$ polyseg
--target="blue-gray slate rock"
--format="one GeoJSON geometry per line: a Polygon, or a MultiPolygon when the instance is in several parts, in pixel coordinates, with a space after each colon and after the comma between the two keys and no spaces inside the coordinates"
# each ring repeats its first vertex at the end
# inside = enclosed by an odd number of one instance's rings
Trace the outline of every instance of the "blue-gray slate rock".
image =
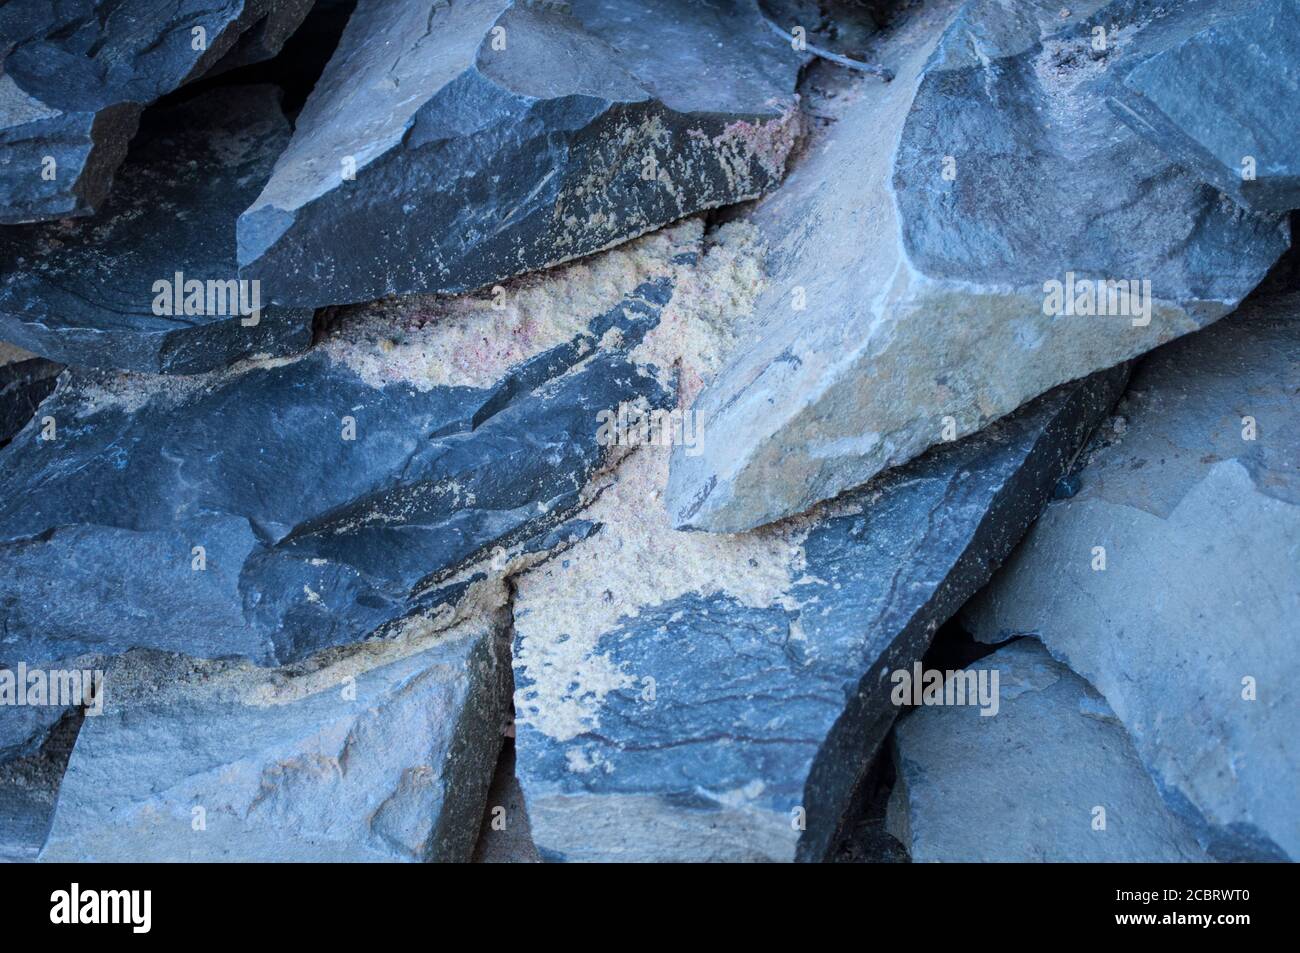
{"type": "Polygon", "coordinates": [[[1078,475],[1079,491],[1071,498],[1051,503],[1009,562],[964,613],[967,628],[986,642],[1029,633],[1100,691],[1125,727],[1168,804],[1188,824],[1211,855],[1221,860],[1300,859],[1300,742],[1295,731],[1300,700],[1300,450],[1300,294],[1255,298],[1239,314],[1151,354],[1137,371],[1118,411],[1125,424],[1101,432],[1078,475]]]}
{"type": "Polygon", "coordinates": [[[1232,0],[1210,8],[1205,24],[1127,72],[1112,94],[1111,104],[1121,119],[1183,166],[1254,210],[1283,211],[1300,208],[1300,24],[1300,3],[1295,0],[1232,0]]]}
{"type": "Polygon", "coordinates": [[[1049,388],[1124,361],[1225,315],[1251,291],[1290,243],[1285,218],[1244,211],[1122,123],[1106,105],[1118,66],[1166,50],[1175,35],[1206,20],[1213,3],[1122,0],[1062,3],[972,0],[944,27],[950,6],[941,0],[882,45],[881,58],[898,71],[893,83],[869,82],[754,217],[768,242],[770,280],[756,305],[752,335],[696,402],[702,453],[676,452],[667,499],[676,526],[734,533],[800,512],[915,456],[941,440],[974,432],[1049,388]],[[1116,30],[1105,50],[1094,49],[1095,27],[1116,30]]]}
{"type": "Polygon", "coordinates": [[[886,828],[907,847],[913,862],[1012,863],[1041,862],[1186,862],[1207,860],[1191,832],[1165,805],[1127,735],[1103,699],[1087,683],[1057,661],[1035,640],[1018,640],[945,679],[945,698],[958,699],[974,677],[996,686],[993,705],[928,705],[917,707],[896,724],[891,745],[897,778],[889,803],[886,828]]]}
{"type": "MultiPolygon", "coordinates": [[[[189,377],[132,376],[70,371],[40,410],[54,421],[53,433],[31,425],[0,451],[0,624],[7,654],[31,663],[88,652],[110,655],[141,646],[208,658],[238,656],[266,665],[300,659],[318,650],[388,633],[405,620],[446,615],[492,573],[563,544],[557,525],[579,507],[588,478],[604,465],[609,450],[599,442],[598,414],[627,401],[660,408],[672,400],[672,386],[630,356],[672,296],[677,268],[690,267],[699,238],[699,225],[649,237],[667,256],[602,312],[570,313],[549,339],[540,331],[526,360],[505,360],[464,384],[445,377],[449,341],[491,347],[495,333],[510,339],[487,302],[471,313],[420,314],[429,302],[403,303],[369,325],[364,314],[346,315],[328,337],[304,356],[246,363],[228,371],[189,377]],[[422,356],[424,378],[412,368],[410,355],[422,356]],[[368,337],[371,328],[405,340],[368,337]]],[[[570,284],[557,277],[557,307],[577,308],[570,284]]]]}
{"type": "Polygon", "coordinates": [[[361,0],[326,70],[298,116],[293,137],[265,188],[239,220],[238,253],[242,277],[262,279],[276,303],[310,306],[366,301],[390,294],[467,291],[608,247],[700,210],[756,197],[779,183],[798,130],[793,89],[803,58],[764,24],[752,2],[580,0],[569,5],[498,0],[361,0]]]}
{"type": "Polygon", "coordinates": [[[208,663],[155,653],[133,653],[117,658],[105,675],[110,698],[103,714],[85,719],[68,764],[41,861],[181,861],[284,862],[469,861],[510,711],[508,644],[501,627],[479,619],[438,634],[429,645],[367,647],[304,670],[272,670],[208,663]]]}
{"type": "Polygon", "coordinates": [[[25,223],[92,214],[104,202],[144,107],[198,76],[273,56],[311,7],[311,0],[24,0],[0,6],[0,224],[25,223]]]}
{"type": "Polygon", "coordinates": [[[939,625],[982,585],[1028,527],[1094,425],[1108,413],[1128,372],[1122,367],[1058,389],[977,435],[937,450],[808,515],[743,535],[673,532],[659,500],[669,456],[663,447],[644,447],[621,465],[614,482],[583,515],[602,528],[562,556],[519,577],[514,602],[517,762],[536,845],[550,860],[822,860],[832,849],[857,785],[897,716],[888,675],[922,657],[939,625]]]}
{"type": "Polygon", "coordinates": [[[268,288],[239,282],[234,252],[236,218],[269,176],[275,155],[289,142],[290,128],[279,107],[279,91],[270,85],[213,90],[183,103],[151,112],[117,177],[116,189],[95,217],[0,228],[0,337],[48,358],[70,365],[158,373],[194,374],[226,366],[243,357],[258,354],[279,356],[303,350],[311,344],[313,310],[269,306],[268,288]]]}

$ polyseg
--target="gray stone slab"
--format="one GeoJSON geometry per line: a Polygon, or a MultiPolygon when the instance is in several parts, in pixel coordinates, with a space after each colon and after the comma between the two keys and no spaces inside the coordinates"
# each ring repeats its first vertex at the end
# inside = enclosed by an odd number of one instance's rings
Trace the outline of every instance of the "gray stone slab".
{"type": "Polygon", "coordinates": [[[406,3],[361,0],[328,66],[297,119],[295,133],[265,188],[240,219],[237,237],[242,277],[262,279],[278,303],[311,306],[370,300],[389,294],[467,291],[608,247],[692,213],[759,195],[779,183],[797,132],[794,86],[802,58],[763,24],[751,2],[643,2],[586,0],[564,5],[503,0],[422,0],[406,3]]]}
{"type": "Polygon", "coordinates": [[[965,612],[966,627],[987,642],[1015,634],[1035,634],[1055,656],[1098,688],[1127,730],[1171,808],[1189,824],[1212,855],[1221,860],[1300,858],[1300,817],[1294,793],[1300,786],[1300,750],[1294,730],[1300,709],[1300,655],[1296,639],[1300,599],[1300,295],[1257,299],[1232,318],[1161,349],[1143,361],[1119,410],[1125,425],[1102,433],[1075,479],[1076,495],[1051,504],[1001,572],[965,612]]]}
{"type": "Polygon", "coordinates": [[[888,827],[908,848],[913,862],[1145,862],[1183,862],[1207,860],[1190,831],[1167,809],[1123,729],[1105,702],[1088,684],[1055,660],[1035,640],[1019,640],[968,666],[963,674],[947,679],[948,686],[973,675],[988,681],[997,673],[996,708],[967,705],[917,707],[896,724],[892,745],[898,778],[889,804],[888,827]]]}
{"type": "Polygon", "coordinates": [[[103,714],[85,720],[64,777],[47,842],[39,858],[44,861],[221,861],[225,862],[354,861],[469,861],[498,754],[509,703],[508,647],[496,627],[477,620],[444,633],[428,647],[394,660],[354,652],[316,670],[280,672],[237,666],[199,666],[179,656],[121,656],[105,675],[109,701],[103,714]]]}
{"type": "Polygon", "coordinates": [[[23,0],[0,8],[0,224],[17,224],[92,214],[104,202],[144,107],[200,75],[272,56],[309,10],[312,0],[23,0]]]}
{"type": "Polygon", "coordinates": [[[808,515],[748,534],[730,536],[672,531],[660,502],[667,468],[666,448],[648,446],[623,463],[615,481],[583,515],[602,528],[559,558],[517,579],[514,608],[518,772],[536,843],[545,860],[822,860],[832,851],[856,787],[897,713],[886,676],[923,655],[936,628],[981,586],[1030,524],[1091,428],[1110,409],[1126,378],[1123,368],[1054,391],[975,436],[935,451],[808,515]]]}
{"type": "Polygon", "coordinates": [[[1065,18],[1060,3],[975,0],[945,24],[945,3],[917,15],[882,48],[881,57],[898,71],[893,83],[865,82],[857,98],[754,218],[768,239],[770,281],[756,308],[750,339],[697,401],[702,453],[676,452],[667,498],[675,526],[733,533],[798,513],[914,456],[948,436],[969,434],[1055,385],[1130,358],[1227,314],[1257,284],[1290,241],[1284,218],[1246,212],[1124,125],[1107,106],[1113,65],[1155,55],[1204,18],[1211,3],[1185,2],[1164,16],[1159,2],[1072,3],[1065,18]],[[1094,26],[1120,25],[1108,51],[1093,50],[1094,26]],[[1136,295],[1120,295],[1106,282],[1135,282],[1136,295]]]}
{"type": "Polygon", "coordinates": [[[1286,211],[1300,207],[1300,98],[1300,5],[1293,0],[1246,0],[1218,4],[1202,28],[1133,68],[1113,91],[1111,103],[1118,116],[1180,164],[1250,208],[1266,211],[1286,211]]]}
{"type": "Polygon", "coordinates": [[[272,86],[220,88],[150,114],[117,178],[116,189],[94,218],[0,228],[0,337],[55,361],[77,366],[159,373],[193,374],[222,368],[251,355],[281,356],[305,350],[312,342],[312,309],[271,307],[267,288],[238,282],[234,250],[236,218],[269,175],[275,157],[288,141],[291,129],[280,108],[280,92],[272,86]]]}

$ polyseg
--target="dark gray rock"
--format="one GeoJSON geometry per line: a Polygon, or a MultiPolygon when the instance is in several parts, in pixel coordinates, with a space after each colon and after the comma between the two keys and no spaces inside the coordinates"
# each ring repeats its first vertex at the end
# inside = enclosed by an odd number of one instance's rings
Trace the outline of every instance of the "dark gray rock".
{"type": "Polygon", "coordinates": [[[509,711],[508,645],[499,627],[475,621],[438,634],[428,647],[393,658],[397,646],[345,654],[321,667],[298,671],[256,670],[247,666],[197,665],[183,658],[144,653],[120,657],[106,673],[110,703],[102,715],[86,718],[66,770],[42,861],[326,861],[469,861],[509,711]]]}
{"type": "MultiPolygon", "coordinates": [[[[38,705],[19,705],[6,703],[0,706],[0,763],[34,754],[43,743],[49,732],[64,714],[66,709],[60,706],[42,704],[38,705]]],[[[0,669],[17,673],[16,665],[0,664],[0,669]]]]}
{"type": "Polygon", "coordinates": [[[513,742],[507,741],[487,796],[487,805],[480,827],[480,835],[474,854],[474,863],[539,863],[541,859],[533,841],[522,790],[514,771],[515,762],[513,742]]]}
{"type": "MultiPolygon", "coordinates": [[[[460,384],[435,376],[498,333],[510,344],[514,337],[489,303],[452,301],[451,313],[433,314],[434,302],[397,303],[373,322],[352,314],[305,357],[242,364],[230,371],[195,377],[119,377],[72,371],[41,409],[57,423],[52,441],[30,426],[0,452],[0,628],[17,657],[33,662],[85,652],[109,654],[143,646],[203,657],[241,656],[264,664],[296,660],[322,648],[382,634],[408,618],[446,615],[494,571],[498,579],[513,558],[535,558],[584,528],[556,528],[580,504],[587,479],[606,462],[597,427],[598,413],[627,401],[662,407],[671,397],[671,386],[631,356],[672,296],[677,270],[693,261],[701,229],[690,223],[637,244],[663,253],[604,313],[568,311],[549,334],[523,321],[516,333],[537,336],[526,359],[479,370],[483,380],[460,384]],[[367,337],[373,329],[405,340],[367,337]],[[435,377],[419,378],[413,363],[435,377]]],[[[540,286],[556,308],[584,306],[564,274],[591,272],[585,264],[550,277],[540,286]]]]}
{"type": "MultiPolygon", "coordinates": [[[[46,839],[52,819],[61,781],[82,720],[78,713],[57,721],[44,744],[24,756],[11,760],[0,759],[0,863],[34,861],[46,839]]],[[[0,724],[3,724],[5,709],[0,709],[0,724]]]]}
{"type": "Polygon", "coordinates": [[[768,240],[770,281],[757,305],[749,340],[697,401],[702,453],[675,456],[667,500],[676,526],[732,533],[800,512],[913,457],[953,432],[964,436],[1058,384],[1128,359],[1229,313],[1288,246],[1289,231],[1283,218],[1245,212],[1124,125],[1107,107],[1114,63],[1138,60],[1166,49],[1180,25],[1201,23],[1211,3],[1188,1],[1164,18],[1160,0],[1071,3],[1064,19],[1058,2],[974,0],[943,30],[947,5],[940,1],[883,45],[881,55],[899,74],[890,85],[871,80],[754,219],[768,240]],[[1119,25],[1109,53],[1092,50],[1093,27],[1119,25]],[[1104,282],[1136,282],[1137,295],[1120,294],[1104,282]],[[1064,310],[1067,283],[1080,301],[1075,310],[1064,310]]]}
{"type": "Polygon", "coordinates": [[[17,226],[0,230],[0,336],[50,359],[73,365],[161,373],[193,374],[221,367],[252,354],[281,355],[304,350],[311,343],[313,311],[269,306],[268,288],[236,284],[235,221],[270,173],[274,158],[289,140],[290,128],[280,111],[278,90],[268,86],[219,89],[151,113],[118,176],[115,191],[95,218],[17,226]],[[177,306],[191,282],[198,282],[194,308],[177,306]]]}
{"type": "Polygon", "coordinates": [[[423,0],[401,4],[361,0],[326,70],[298,117],[294,136],[266,187],[238,222],[240,275],[263,280],[276,302],[301,306],[364,301],[395,293],[467,291],[608,247],[702,209],[755,197],[779,183],[798,128],[792,93],[802,58],[763,24],[751,2],[711,0],[649,5],[631,0],[577,0],[568,15],[552,4],[491,0],[423,0]]]}
{"type": "Polygon", "coordinates": [[[1277,298],[1257,298],[1230,319],[1155,352],[1140,367],[1120,408],[1122,427],[1104,430],[1086,458],[1077,495],[1051,503],[1006,566],[965,612],[965,625],[979,638],[990,642],[1015,634],[1037,634],[1051,653],[1097,687],[1132,736],[1137,750],[1171,808],[1193,829],[1210,854],[1221,860],[1300,858],[1300,817],[1293,792],[1300,788],[1300,745],[1295,732],[1300,664],[1296,635],[1300,599],[1300,293],[1277,298]]]}
{"type": "Polygon", "coordinates": [[[1300,109],[1300,4],[1292,0],[1234,0],[1215,4],[1207,13],[1205,24],[1127,72],[1110,100],[1119,117],[1177,162],[1253,209],[1278,212],[1300,208],[1300,109]]]}
{"type": "Polygon", "coordinates": [[[971,705],[921,706],[895,725],[892,747],[897,779],[889,806],[888,829],[908,847],[913,862],[1182,862],[1207,860],[1191,833],[1165,806],[1125,732],[1104,701],[1088,684],[1057,662],[1034,640],[1020,640],[970,665],[956,678],[997,676],[996,705],[983,710],[971,705]]]}
{"type": "Polygon", "coordinates": [[[893,471],[813,514],[738,536],[673,532],[657,499],[667,472],[667,453],[654,446],[635,453],[584,517],[602,525],[589,540],[517,580],[515,662],[518,764],[534,838],[545,860],[821,860],[832,850],[859,781],[897,714],[887,676],[921,658],[937,628],[984,582],[1033,520],[1090,429],[1109,411],[1127,376],[1123,367],[1056,390],[980,433],[893,471]]]}
{"type": "Polygon", "coordinates": [[[10,353],[0,344],[0,446],[8,441],[31,420],[38,405],[53,391],[61,366],[52,362],[12,349],[10,353]]]}
{"type": "Polygon", "coordinates": [[[213,68],[228,68],[274,54],[310,8],[308,0],[25,0],[0,7],[0,224],[15,224],[91,214],[105,199],[145,106],[213,68]]]}

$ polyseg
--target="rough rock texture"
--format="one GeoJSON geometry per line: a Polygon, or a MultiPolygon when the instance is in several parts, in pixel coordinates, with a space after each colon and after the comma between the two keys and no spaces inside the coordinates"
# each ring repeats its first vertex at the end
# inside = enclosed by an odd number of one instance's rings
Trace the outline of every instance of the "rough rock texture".
{"type": "Polygon", "coordinates": [[[1300,294],[1256,300],[1231,319],[1155,352],[1140,368],[1119,411],[1127,425],[1092,448],[1073,498],[1051,504],[1006,566],[967,610],[966,625],[986,642],[1014,634],[1037,634],[1055,656],[1096,686],[1133,737],[1137,749],[1171,808],[1186,820],[1212,855],[1220,859],[1300,858],[1300,818],[1293,793],[1300,788],[1300,747],[1295,730],[1300,704],[1300,648],[1295,637],[1300,595],[1300,294]],[[1097,547],[1104,547],[1105,569],[1096,570],[1097,547]]]}
{"type": "Polygon", "coordinates": [[[78,713],[58,721],[41,748],[14,760],[0,759],[0,862],[29,862],[35,859],[48,834],[62,777],[82,719],[78,713]]]}
{"type": "Polygon", "coordinates": [[[269,287],[236,286],[235,222],[268,177],[275,157],[289,141],[290,129],[280,110],[278,91],[269,85],[210,91],[184,103],[151,112],[117,178],[116,189],[94,218],[0,228],[0,336],[53,360],[73,365],[149,372],[190,374],[216,369],[252,354],[282,355],[305,349],[312,341],[312,310],[269,307],[269,287]],[[193,289],[189,282],[201,282],[192,307],[177,296],[193,289]],[[220,282],[221,295],[211,293],[206,282],[220,282]]]}
{"type": "Polygon", "coordinates": [[[973,664],[970,668],[999,672],[999,707],[991,717],[973,705],[917,708],[896,724],[892,743],[897,779],[889,806],[888,829],[908,847],[914,862],[1171,862],[1207,860],[1191,833],[1165,806],[1125,732],[1104,701],[1087,683],[1058,663],[1034,640],[1020,640],[973,664]]]}
{"type": "Polygon", "coordinates": [[[539,558],[585,526],[556,526],[582,502],[585,483],[605,462],[610,450],[599,442],[598,413],[627,401],[660,407],[671,398],[672,379],[631,352],[659,322],[680,271],[695,260],[701,226],[690,221],[585,263],[513,285],[499,301],[464,299],[391,302],[344,315],[328,338],[299,358],[247,362],[228,371],[191,378],[70,373],[41,409],[57,423],[53,441],[30,426],[0,451],[0,629],[19,657],[33,663],[83,652],[110,654],[141,646],[205,657],[241,656],[265,665],[299,659],[320,648],[365,639],[413,616],[441,619],[488,577],[499,579],[517,560],[539,558]]]}
{"type": "Polygon", "coordinates": [[[25,351],[0,344],[0,446],[8,441],[31,420],[36,408],[54,388],[57,377],[62,369],[60,365],[37,357],[25,351]]]}
{"type": "Polygon", "coordinates": [[[238,223],[240,274],[263,279],[277,303],[312,305],[364,301],[395,293],[465,291],[601,249],[697,211],[757,196],[779,182],[797,131],[792,93],[801,59],[760,21],[751,3],[577,0],[569,16],[553,4],[490,0],[393,2],[361,0],[324,74],[298,117],[294,137],[265,188],[238,223]]]}
{"type": "Polygon", "coordinates": [[[382,652],[356,652],[319,669],[284,673],[238,666],[198,665],[179,657],[121,657],[108,672],[109,704],[102,716],[86,718],[69,762],[42,861],[468,861],[471,856],[509,705],[507,645],[493,626],[475,623],[450,630],[412,654],[388,661],[382,652]]]}
{"type": "Polygon", "coordinates": [[[1300,70],[1300,3],[1293,0],[1232,0],[1210,10],[1210,23],[1129,71],[1112,95],[1112,104],[1120,118],[1186,168],[1253,209],[1282,212],[1300,207],[1300,70]]]}
{"type": "Polygon", "coordinates": [[[1243,211],[1128,128],[1107,108],[1113,62],[1132,62],[1165,49],[1179,31],[1204,19],[1206,2],[1180,3],[1177,16],[1157,17],[1158,1],[1071,4],[1064,19],[1061,4],[973,0],[939,38],[943,16],[919,15],[881,54],[898,69],[894,83],[864,85],[861,96],[754,218],[768,239],[772,279],[756,310],[754,342],[740,352],[697,403],[703,453],[676,453],[667,498],[675,526],[734,532],[797,513],[912,457],[944,438],[945,425],[968,434],[1051,387],[1131,357],[1225,315],[1251,290],[1289,243],[1283,219],[1243,211]],[[1047,282],[1067,283],[1072,275],[1095,293],[1094,281],[1149,281],[1151,312],[1134,316],[1113,312],[1144,303],[1124,295],[1106,316],[1078,311],[1052,315],[1047,282]],[[1093,25],[1122,23],[1106,53],[1092,52],[1093,25]]]}
{"type": "Polygon", "coordinates": [[[308,0],[24,0],[0,7],[0,224],[24,223],[91,214],[106,198],[144,106],[211,69],[224,69],[273,55],[311,7],[308,0]]]}
{"type": "Polygon", "coordinates": [[[524,575],[517,581],[515,661],[518,765],[535,841],[544,858],[571,860],[818,860],[828,856],[857,782],[896,717],[886,676],[922,656],[935,629],[981,585],[1026,529],[1094,424],[1108,412],[1126,377],[1122,368],[1055,391],[976,436],[934,452],[809,515],[741,536],[673,532],[659,502],[668,464],[664,447],[645,447],[620,466],[616,481],[583,515],[602,528],[557,560],[524,575]]]}
{"type": "MultiPolygon", "coordinates": [[[[5,704],[0,706],[0,763],[34,754],[44,742],[49,732],[65,713],[65,708],[53,705],[27,705],[5,704]]],[[[16,662],[0,664],[0,670],[17,671],[16,662]]]]}
{"type": "Polygon", "coordinates": [[[475,847],[474,863],[538,863],[541,859],[531,836],[531,830],[522,790],[514,773],[515,761],[513,743],[508,743],[497,767],[497,772],[488,793],[486,810],[481,823],[479,840],[475,847]]]}

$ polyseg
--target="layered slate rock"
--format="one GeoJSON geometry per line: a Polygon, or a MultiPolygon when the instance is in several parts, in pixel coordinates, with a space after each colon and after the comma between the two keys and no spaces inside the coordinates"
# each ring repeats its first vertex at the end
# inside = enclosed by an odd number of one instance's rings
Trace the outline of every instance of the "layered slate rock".
{"type": "Polygon", "coordinates": [[[85,720],[67,768],[42,861],[469,861],[509,707],[508,645],[492,625],[468,623],[443,633],[428,646],[393,660],[393,651],[352,653],[316,669],[282,672],[192,662],[182,657],[143,653],[120,658],[105,676],[111,691],[105,713],[85,720]]]}
{"type": "Polygon", "coordinates": [[[896,718],[887,676],[921,658],[935,630],[984,582],[1030,524],[1093,425],[1106,414],[1124,384],[1121,368],[1055,391],[978,435],[935,451],[804,517],[737,536],[673,532],[660,505],[668,454],[663,446],[641,449],[617,470],[617,481],[583,514],[601,529],[560,558],[518,578],[514,609],[518,775],[524,790],[534,838],[544,858],[572,860],[821,860],[830,852],[857,783],[896,718]]]}
{"type": "Polygon", "coordinates": [[[269,176],[275,157],[290,139],[275,87],[259,86],[216,90],[151,113],[119,174],[113,194],[94,218],[10,227],[0,231],[0,336],[50,359],[82,367],[117,368],[142,372],[192,374],[227,366],[242,357],[257,354],[282,355],[303,350],[311,343],[313,311],[269,306],[268,287],[239,282],[234,252],[236,218],[269,176]]]}
{"type": "Polygon", "coordinates": [[[559,524],[580,505],[588,478],[604,465],[610,449],[599,441],[599,413],[627,402],[656,408],[671,400],[672,379],[633,351],[660,319],[681,270],[693,262],[701,227],[688,222],[590,262],[512,286],[501,300],[401,300],[349,313],[321,344],[299,358],[247,362],[229,371],[192,377],[116,376],[72,371],[40,409],[56,423],[52,439],[30,426],[0,452],[0,623],[9,651],[31,663],[87,652],[112,655],[139,646],[208,658],[238,656],[266,665],[300,659],[319,649],[388,633],[409,618],[444,620],[486,579],[499,579],[517,560],[539,558],[587,528],[559,524]]]}
{"type": "Polygon", "coordinates": [[[1293,0],[1243,0],[1215,5],[1205,26],[1130,70],[1112,94],[1112,104],[1120,118],[1179,163],[1249,207],[1266,211],[1283,211],[1300,208],[1300,157],[1294,144],[1300,139],[1300,6],[1293,0]]]}
{"type": "Polygon", "coordinates": [[[263,280],[278,303],[306,306],[363,301],[394,293],[466,291],[599,250],[700,210],[755,197],[779,183],[797,130],[792,92],[802,58],[764,25],[752,3],[688,2],[648,5],[632,0],[581,0],[570,5],[499,0],[426,0],[401,4],[361,0],[328,66],[298,118],[294,136],[264,190],[238,222],[240,274],[263,280]]]}
{"type": "Polygon", "coordinates": [[[675,456],[667,498],[675,525],[731,533],[794,514],[915,456],[953,432],[967,435],[1054,385],[1119,362],[1215,320],[1235,307],[1288,245],[1289,232],[1282,218],[1245,212],[1120,122],[1106,105],[1114,65],[1154,55],[1204,17],[1206,3],[1187,3],[1161,18],[1157,2],[1071,4],[1065,19],[1060,4],[974,0],[936,37],[937,15],[915,18],[881,54],[899,73],[890,85],[870,82],[755,219],[769,239],[772,281],[756,309],[753,339],[697,402],[703,453],[675,456]],[[1122,25],[1106,51],[1093,50],[1094,26],[1122,25]]]}
{"type": "Polygon", "coordinates": [[[145,106],[210,70],[239,65],[273,55],[311,7],[308,0],[64,0],[27,0],[0,8],[0,224],[25,223],[92,214],[104,202],[145,106]]]}
{"type": "Polygon", "coordinates": [[[1300,751],[1293,728],[1300,705],[1300,653],[1295,636],[1300,605],[1300,463],[1300,295],[1258,300],[1235,317],[1155,352],[1139,369],[1119,410],[1127,425],[1093,446],[1073,497],[1050,505],[1013,557],[966,613],[966,626],[986,642],[1017,634],[1036,634],[1051,652],[1098,688],[1127,729],[1168,804],[1189,824],[1212,855],[1221,860],[1300,858],[1300,823],[1293,794],[1300,782],[1300,751]]]}
{"type": "Polygon", "coordinates": [[[889,805],[887,828],[908,847],[913,862],[1183,862],[1207,860],[1190,831],[1165,806],[1125,732],[1104,701],[1086,682],[1058,663],[1035,640],[1019,640],[946,679],[945,690],[974,676],[990,680],[997,672],[996,707],[981,708],[971,704],[917,708],[895,726],[892,745],[897,779],[889,805]]]}

